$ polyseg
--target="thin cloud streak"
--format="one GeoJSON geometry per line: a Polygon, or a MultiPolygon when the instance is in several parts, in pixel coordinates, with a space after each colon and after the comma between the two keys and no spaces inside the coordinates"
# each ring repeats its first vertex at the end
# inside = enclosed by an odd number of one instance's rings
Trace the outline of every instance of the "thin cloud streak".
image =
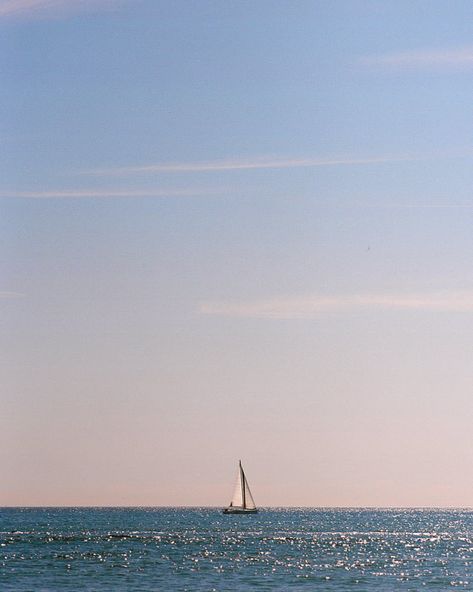
{"type": "Polygon", "coordinates": [[[473,68],[473,46],[466,46],[468,47],[445,49],[421,49],[409,51],[389,53],[375,56],[367,56],[360,58],[359,62],[363,65],[368,66],[382,66],[396,68],[439,68],[452,69],[473,68]]]}
{"type": "Polygon", "coordinates": [[[0,17],[5,17],[17,15],[31,14],[37,11],[46,10],[56,7],[65,5],[64,0],[4,0],[0,5],[0,17]]]}
{"type": "Polygon", "coordinates": [[[62,16],[73,13],[81,12],[98,8],[110,8],[115,5],[121,4],[125,0],[4,0],[0,2],[0,18],[42,16],[62,16]]]}
{"type": "Polygon", "coordinates": [[[329,204],[339,208],[353,207],[371,209],[405,209],[409,210],[424,209],[435,209],[469,210],[473,208],[473,203],[420,203],[390,202],[382,203],[364,202],[354,201],[356,202],[341,204],[329,204]]]}
{"type": "Polygon", "coordinates": [[[137,190],[114,190],[116,189],[104,190],[87,189],[83,190],[69,190],[35,191],[0,191],[0,197],[7,198],[57,199],[103,198],[135,198],[148,197],[152,198],[204,196],[216,193],[216,190],[198,189],[177,189],[137,190]]]}
{"type": "Polygon", "coordinates": [[[389,156],[358,158],[349,157],[331,158],[292,158],[282,159],[258,158],[251,160],[218,160],[206,162],[171,163],[162,163],[140,166],[123,167],[85,171],[80,174],[109,176],[146,173],[190,173],[269,169],[307,168],[346,165],[363,165],[425,160],[425,156],[405,155],[403,156],[389,156]]]}
{"type": "Polygon", "coordinates": [[[13,299],[22,298],[26,295],[25,294],[17,292],[11,291],[0,291],[0,299],[13,299]]]}
{"type": "MultiPolygon", "coordinates": [[[[225,186],[219,187],[196,189],[189,188],[185,189],[157,189],[153,190],[93,189],[77,189],[25,191],[10,191],[4,190],[0,191],[0,198],[17,199],[84,199],[91,198],[102,199],[125,198],[161,198],[184,197],[206,197],[218,195],[227,195],[236,188],[225,186]]],[[[473,203],[409,203],[403,202],[395,203],[353,201],[344,203],[334,202],[320,202],[319,206],[328,206],[336,208],[387,209],[473,209],[473,203]]],[[[262,193],[258,189],[258,194],[262,193]]]]}
{"type": "Polygon", "coordinates": [[[242,318],[277,319],[309,319],[318,318],[325,314],[336,313],[347,313],[377,311],[453,312],[464,313],[473,313],[473,291],[462,292],[444,292],[399,294],[395,293],[381,294],[355,294],[344,296],[323,296],[317,295],[291,298],[284,297],[248,302],[204,302],[200,304],[199,313],[205,315],[242,318]]]}

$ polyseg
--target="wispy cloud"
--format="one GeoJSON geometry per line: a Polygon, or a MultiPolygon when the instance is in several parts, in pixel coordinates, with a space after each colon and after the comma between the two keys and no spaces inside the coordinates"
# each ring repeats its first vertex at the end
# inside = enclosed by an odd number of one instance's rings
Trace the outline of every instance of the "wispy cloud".
{"type": "Polygon", "coordinates": [[[204,302],[200,304],[199,309],[200,314],[208,315],[243,318],[280,319],[306,319],[317,318],[324,314],[333,313],[347,313],[367,311],[414,311],[437,312],[473,312],[473,291],[456,292],[410,293],[361,294],[325,296],[317,295],[298,297],[280,297],[249,302],[204,302]]]}
{"type": "MultiPolygon", "coordinates": [[[[218,196],[228,195],[235,192],[235,188],[228,186],[207,188],[161,188],[144,190],[138,189],[65,189],[21,191],[13,190],[0,190],[0,198],[19,199],[84,199],[147,198],[200,197],[218,196]]],[[[380,209],[473,209],[473,203],[458,203],[446,202],[442,203],[388,202],[367,202],[351,201],[347,202],[319,201],[321,207],[327,206],[339,208],[343,208],[380,209]]],[[[262,192],[258,189],[253,189],[254,193],[258,195],[262,192]]]]}
{"type": "Polygon", "coordinates": [[[452,210],[469,210],[473,209],[473,201],[461,203],[449,202],[432,203],[424,202],[387,202],[383,201],[377,202],[370,202],[352,201],[354,202],[329,204],[333,207],[343,208],[348,207],[353,207],[369,209],[402,209],[413,210],[422,209],[443,210],[447,209],[452,210]]]}
{"type": "Polygon", "coordinates": [[[381,66],[395,68],[408,68],[412,69],[425,68],[456,69],[473,68],[473,46],[469,46],[458,48],[430,49],[421,49],[399,52],[388,53],[379,55],[367,56],[360,58],[360,63],[367,66],[381,66]]]}
{"type": "Polygon", "coordinates": [[[152,198],[167,197],[178,197],[210,195],[223,190],[193,189],[152,189],[148,190],[96,189],[84,189],[78,190],[72,189],[61,190],[24,191],[0,191],[0,197],[7,198],[59,199],[102,198],[135,198],[148,197],[152,198]]]}
{"type": "Polygon", "coordinates": [[[30,17],[34,16],[51,17],[65,16],[79,12],[98,9],[108,9],[123,3],[124,0],[0,0],[0,18],[17,17],[30,17]]]}
{"type": "Polygon", "coordinates": [[[22,298],[26,295],[25,294],[17,292],[11,291],[0,291],[0,299],[13,299],[22,298]]]}
{"type": "Polygon", "coordinates": [[[348,157],[322,158],[313,157],[303,158],[272,158],[262,157],[245,160],[240,159],[218,160],[203,162],[159,163],[154,164],[90,170],[81,173],[87,175],[99,175],[108,176],[134,174],[163,173],[191,173],[248,170],[301,168],[322,167],[342,165],[365,165],[395,162],[424,160],[426,156],[412,155],[404,155],[400,156],[380,156],[360,158],[348,157]]]}
{"type": "Polygon", "coordinates": [[[359,157],[347,155],[327,157],[279,157],[259,156],[246,159],[237,158],[195,162],[164,162],[152,164],[93,169],[79,172],[80,175],[103,176],[118,176],[147,174],[192,173],[220,172],[252,170],[306,168],[345,166],[357,166],[409,162],[417,162],[471,156],[473,152],[472,147],[463,147],[455,150],[447,150],[425,153],[389,154],[359,157]]]}

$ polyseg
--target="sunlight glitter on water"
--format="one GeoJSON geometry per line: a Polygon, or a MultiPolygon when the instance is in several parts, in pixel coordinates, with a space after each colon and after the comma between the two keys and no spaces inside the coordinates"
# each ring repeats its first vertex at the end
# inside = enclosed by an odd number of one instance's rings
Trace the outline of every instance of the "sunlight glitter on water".
{"type": "Polygon", "coordinates": [[[6,591],[34,590],[209,590],[296,589],[313,583],[318,589],[325,584],[335,591],[363,585],[363,590],[395,589],[418,590],[458,587],[468,589],[473,579],[473,514],[467,511],[333,510],[264,510],[258,515],[244,518],[224,517],[212,509],[133,509],[95,509],[1,510],[0,529],[1,586],[6,591]]]}

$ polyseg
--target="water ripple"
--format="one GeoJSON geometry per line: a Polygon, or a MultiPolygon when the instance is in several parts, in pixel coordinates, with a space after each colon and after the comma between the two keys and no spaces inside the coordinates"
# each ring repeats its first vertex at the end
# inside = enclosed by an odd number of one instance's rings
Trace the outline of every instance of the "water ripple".
{"type": "Polygon", "coordinates": [[[224,516],[214,509],[89,509],[72,508],[68,509],[1,509],[0,514],[0,588],[6,592],[32,590],[39,591],[97,590],[106,591],[207,590],[224,591],[323,589],[337,590],[443,590],[454,588],[473,590],[473,513],[466,510],[327,510],[293,509],[262,510],[258,515],[241,517],[224,516]]]}

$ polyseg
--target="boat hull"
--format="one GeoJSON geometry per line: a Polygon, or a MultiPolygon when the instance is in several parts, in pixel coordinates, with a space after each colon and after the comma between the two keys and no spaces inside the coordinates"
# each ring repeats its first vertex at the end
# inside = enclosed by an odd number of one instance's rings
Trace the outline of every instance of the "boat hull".
{"type": "Polygon", "coordinates": [[[258,512],[259,511],[255,508],[251,509],[245,508],[230,507],[228,508],[223,509],[223,514],[254,514],[258,512]]]}

